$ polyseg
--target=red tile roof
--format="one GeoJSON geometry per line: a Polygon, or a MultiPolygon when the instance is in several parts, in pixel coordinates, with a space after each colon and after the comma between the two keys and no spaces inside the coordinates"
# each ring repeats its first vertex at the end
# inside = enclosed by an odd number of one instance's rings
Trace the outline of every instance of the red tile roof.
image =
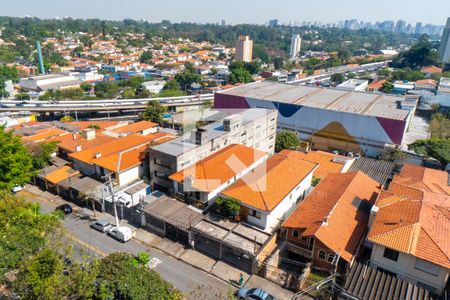
{"type": "Polygon", "coordinates": [[[379,184],[361,171],[349,173],[330,174],[325,177],[303,201],[282,225],[283,227],[297,229],[301,231],[303,236],[313,236],[342,257],[345,261],[351,261],[366,230],[369,217],[369,210],[372,204],[374,204],[379,192],[379,184]]]}

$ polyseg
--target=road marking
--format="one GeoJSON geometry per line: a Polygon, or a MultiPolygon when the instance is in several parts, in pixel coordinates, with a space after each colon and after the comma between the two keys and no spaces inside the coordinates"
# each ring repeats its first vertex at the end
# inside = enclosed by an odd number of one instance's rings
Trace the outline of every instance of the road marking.
{"type": "Polygon", "coordinates": [[[83,241],[79,239],[73,235],[68,235],[69,238],[86,248],[102,256],[103,257],[105,257],[109,254],[101,250],[94,246],[90,245],[90,244],[83,241]]]}
{"type": "Polygon", "coordinates": [[[150,259],[147,265],[147,266],[149,269],[153,269],[157,267],[158,265],[162,263],[163,262],[159,259],[155,257],[154,257],[150,259]]]}

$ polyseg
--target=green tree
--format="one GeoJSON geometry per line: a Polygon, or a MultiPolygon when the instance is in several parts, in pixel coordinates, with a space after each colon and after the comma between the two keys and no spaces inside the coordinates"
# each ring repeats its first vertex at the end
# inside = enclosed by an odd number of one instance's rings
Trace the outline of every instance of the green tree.
{"type": "Polygon", "coordinates": [[[378,69],[377,75],[382,79],[386,79],[390,77],[392,73],[388,68],[383,68],[379,70],[378,69]]]}
{"type": "Polygon", "coordinates": [[[58,100],[79,100],[83,98],[84,92],[81,88],[77,87],[72,87],[74,88],[67,88],[60,90],[60,96],[58,100]]]}
{"type": "Polygon", "coordinates": [[[450,138],[432,138],[427,140],[418,140],[408,146],[408,149],[412,150],[418,154],[426,157],[430,157],[438,160],[441,164],[442,169],[445,169],[446,165],[450,162],[450,138]]]}
{"type": "Polygon", "coordinates": [[[411,81],[415,81],[420,80],[425,78],[425,75],[421,72],[417,70],[412,70],[411,68],[407,67],[408,68],[399,69],[393,72],[392,77],[393,80],[411,81]]]}
{"type": "MultiPolygon", "coordinates": [[[[430,125],[431,138],[450,138],[450,118],[442,113],[434,113],[431,120],[430,125]]],[[[438,107],[434,106],[431,107],[434,109],[439,110],[439,105],[438,107]]]]}
{"type": "Polygon", "coordinates": [[[180,90],[173,89],[165,90],[164,89],[159,93],[158,97],[172,97],[185,96],[186,94],[186,93],[180,90]]]}
{"type": "Polygon", "coordinates": [[[275,151],[278,152],[284,149],[289,149],[294,150],[300,145],[300,141],[297,135],[294,131],[281,131],[281,132],[277,134],[276,138],[275,147],[275,151]]]}
{"type": "Polygon", "coordinates": [[[381,87],[381,91],[385,92],[386,93],[391,93],[393,90],[394,86],[390,81],[387,81],[383,82],[383,83],[381,87]]]}
{"type": "Polygon", "coordinates": [[[4,281],[4,276],[7,272],[18,269],[22,264],[24,260],[36,254],[47,246],[57,245],[57,239],[61,237],[62,227],[61,221],[57,215],[53,214],[39,214],[39,205],[35,203],[27,202],[20,198],[5,192],[0,192],[0,235],[2,237],[0,240],[0,283],[4,281]]]}
{"type": "Polygon", "coordinates": [[[38,170],[43,168],[47,166],[50,162],[52,153],[56,152],[57,148],[57,142],[51,142],[49,143],[34,143],[28,146],[32,156],[33,169],[38,170]]]}
{"type": "Polygon", "coordinates": [[[176,80],[171,80],[167,82],[166,82],[163,88],[163,90],[181,90],[181,87],[178,81],[176,80]]]}
{"type": "Polygon", "coordinates": [[[237,69],[235,69],[231,72],[229,80],[232,84],[241,83],[248,83],[252,81],[252,77],[250,72],[245,69],[241,68],[237,69]]]}
{"type": "Polygon", "coordinates": [[[216,200],[216,204],[217,204],[219,208],[221,213],[228,217],[232,216],[233,217],[238,215],[240,211],[241,205],[237,200],[229,198],[219,197],[216,200]]]}
{"type": "Polygon", "coordinates": [[[146,64],[150,63],[153,57],[152,52],[150,51],[146,51],[142,53],[139,59],[141,63],[148,63],[146,64]]]}
{"type": "Polygon", "coordinates": [[[92,90],[93,86],[91,83],[86,82],[82,82],[80,85],[80,87],[83,91],[88,92],[90,92],[92,90]]]}
{"type": "Polygon", "coordinates": [[[107,294],[113,295],[114,299],[132,299],[136,300],[167,299],[181,299],[182,294],[170,284],[163,280],[158,273],[152,270],[148,269],[146,265],[138,264],[135,263],[135,257],[129,254],[123,253],[115,253],[109,255],[100,261],[98,276],[97,281],[105,287],[107,294]]]}
{"type": "Polygon", "coordinates": [[[180,86],[183,91],[187,91],[191,86],[194,83],[201,83],[202,79],[201,75],[194,73],[189,70],[186,70],[185,72],[179,73],[175,76],[175,80],[179,83],[180,86]]]}
{"type": "Polygon", "coordinates": [[[347,63],[347,62],[350,58],[352,56],[350,52],[347,48],[344,48],[338,51],[338,57],[343,63],[347,63]]]}
{"type": "Polygon", "coordinates": [[[113,99],[117,97],[119,93],[120,89],[118,85],[116,83],[108,82],[100,82],[95,85],[95,94],[98,98],[103,99],[113,99]]]}
{"type": "Polygon", "coordinates": [[[27,93],[19,93],[17,94],[16,95],[16,99],[19,100],[30,100],[30,95],[27,93]]]}
{"type": "Polygon", "coordinates": [[[27,148],[23,145],[20,137],[14,135],[12,131],[6,131],[4,127],[0,125],[0,190],[10,190],[17,185],[23,185],[29,182],[33,175],[32,168],[33,170],[32,158],[27,148]]]}
{"type": "Polygon", "coordinates": [[[434,48],[427,35],[422,35],[419,39],[419,41],[408,50],[399,54],[391,63],[393,67],[398,68],[403,68],[407,67],[418,70],[422,67],[432,65],[438,65],[440,60],[439,54],[437,52],[434,48]]]}
{"type": "Polygon", "coordinates": [[[29,259],[23,264],[18,276],[13,285],[15,292],[25,299],[62,299],[64,294],[65,285],[61,276],[64,266],[63,261],[59,254],[49,248],[45,248],[36,255],[29,259]]]}
{"type": "Polygon", "coordinates": [[[142,113],[141,118],[144,120],[151,121],[157,123],[161,125],[162,124],[164,120],[163,116],[166,111],[167,111],[166,107],[162,106],[159,101],[149,101],[146,110],[142,113]]]}
{"type": "Polygon", "coordinates": [[[340,73],[335,73],[337,74],[333,74],[330,79],[332,83],[333,82],[336,85],[338,85],[342,83],[345,79],[344,75],[340,73]]]}
{"type": "Polygon", "coordinates": [[[131,99],[135,98],[136,95],[135,94],[134,90],[130,88],[126,88],[125,90],[124,88],[123,94],[123,98],[126,99],[131,99]]]}

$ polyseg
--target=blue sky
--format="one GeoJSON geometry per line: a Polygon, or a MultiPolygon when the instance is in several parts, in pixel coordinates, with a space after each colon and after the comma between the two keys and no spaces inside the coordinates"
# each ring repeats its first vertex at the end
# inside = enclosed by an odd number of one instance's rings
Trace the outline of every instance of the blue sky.
{"type": "Polygon", "coordinates": [[[354,18],[366,21],[373,21],[391,19],[403,19],[411,23],[419,21],[426,23],[440,24],[444,25],[446,20],[450,15],[450,0],[338,0],[225,0],[219,1],[203,0],[64,0],[0,0],[0,15],[13,16],[23,16],[27,15],[48,18],[69,16],[79,18],[124,19],[122,18],[144,19],[155,22],[165,19],[176,22],[183,21],[204,23],[209,22],[219,22],[223,18],[230,24],[241,23],[266,23],[269,19],[276,18],[281,22],[298,21],[309,21],[334,22],[341,20],[354,18]]]}

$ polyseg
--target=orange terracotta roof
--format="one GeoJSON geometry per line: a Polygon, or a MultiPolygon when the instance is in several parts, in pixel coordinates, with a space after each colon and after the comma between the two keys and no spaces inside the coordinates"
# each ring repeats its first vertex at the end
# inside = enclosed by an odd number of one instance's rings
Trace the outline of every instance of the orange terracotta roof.
{"type": "Polygon", "coordinates": [[[162,132],[156,133],[144,136],[135,134],[131,135],[82,151],[69,154],[70,157],[88,164],[95,164],[115,172],[128,169],[141,163],[142,154],[150,143],[159,144],[176,137],[175,136],[162,132]],[[96,159],[96,154],[101,154],[97,157],[96,159]]]}
{"type": "Polygon", "coordinates": [[[312,162],[318,164],[318,168],[314,172],[314,177],[323,178],[327,175],[331,173],[340,173],[344,165],[340,163],[333,161],[334,158],[337,157],[343,160],[348,160],[349,158],[342,156],[323,151],[311,151],[306,153],[292,150],[285,149],[280,152],[280,154],[294,157],[300,159],[312,162]]]}
{"type": "Polygon", "coordinates": [[[327,175],[296,209],[283,224],[282,226],[286,228],[294,228],[302,231],[302,236],[313,236],[347,261],[351,261],[365,232],[369,218],[369,210],[379,193],[379,184],[361,171],[356,172],[333,174],[327,175]]]}
{"type": "Polygon", "coordinates": [[[434,85],[434,87],[437,83],[437,81],[432,79],[425,79],[421,80],[417,80],[416,83],[417,84],[425,84],[434,85]]]}
{"type": "Polygon", "coordinates": [[[138,133],[141,131],[152,128],[153,128],[159,125],[157,124],[152,122],[146,121],[139,121],[139,122],[128,124],[128,125],[113,129],[112,131],[116,133],[127,133],[129,134],[134,133],[138,133]]]}
{"type": "Polygon", "coordinates": [[[73,176],[79,175],[79,171],[73,169],[69,166],[65,165],[67,166],[63,166],[56,170],[46,175],[45,178],[47,181],[53,184],[56,184],[73,176]]]}
{"type": "Polygon", "coordinates": [[[62,141],[58,144],[58,148],[65,149],[68,153],[77,152],[77,146],[81,146],[81,151],[94,147],[99,146],[112,141],[117,139],[116,138],[97,132],[95,138],[88,140],[79,134],[73,134],[69,135],[69,139],[62,141]]]}
{"type": "Polygon", "coordinates": [[[400,173],[395,176],[394,177],[392,182],[398,184],[406,186],[427,192],[432,192],[441,194],[450,195],[450,187],[448,184],[448,172],[439,170],[409,164],[405,164],[402,168],[400,173]]]}
{"type": "Polygon", "coordinates": [[[244,204],[263,211],[271,211],[303,180],[312,172],[316,169],[317,164],[302,160],[293,157],[280,154],[275,154],[267,160],[266,163],[256,167],[254,171],[246,175],[222,192],[223,195],[233,198],[244,204]]]}
{"type": "Polygon", "coordinates": [[[99,126],[101,131],[117,125],[121,122],[117,121],[79,121],[77,122],[69,122],[68,124],[74,125],[80,128],[80,131],[87,129],[89,126],[94,124],[99,126]]]}
{"type": "Polygon", "coordinates": [[[235,176],[268,154],[252,148],[237,144],[233,144],[217,152],[198,162],[194,165],[176,173],[172,174],[169,178],[178,182],[183,182],[189,175],[193,180],[192,187],[200,191],[211,192],[235,176]],[[237,158],[238,162],[234,163],[237,158]]]}
{"type": "Polygon", "coordinates": [[[40,142],[49,140],[49,139],[63,135],[69,134],[69,133],[63,130],[53,127],[49,128],[48,128],[37,131],[34,135],[22,137],[22,141],[26,144],[37,142],[40,142]]]}
{"type": "Polygon", "coordinates": [[[421,69],[421,72],[426,73],[442,73],[443,71],[443,69],[439,67],[433,66],[426,66],[421,69]]]}
{"type": "Polygon", "coordinates": [[[368,89],[371,90],[376,90],[381,88],[382,86],[386,81],[387,80],[377,80],[368,85],[368,89]]]}
{"type": "Polygon", "coordinates": [[[405,197],[402,201],[396,201],[391,204],[380,207],[368,235],[368,240],[384,246],[419,258],[450,269],[450,196],[436,194],[434,193],[425,192],[420,200],[409,199],[405,197]]]}

